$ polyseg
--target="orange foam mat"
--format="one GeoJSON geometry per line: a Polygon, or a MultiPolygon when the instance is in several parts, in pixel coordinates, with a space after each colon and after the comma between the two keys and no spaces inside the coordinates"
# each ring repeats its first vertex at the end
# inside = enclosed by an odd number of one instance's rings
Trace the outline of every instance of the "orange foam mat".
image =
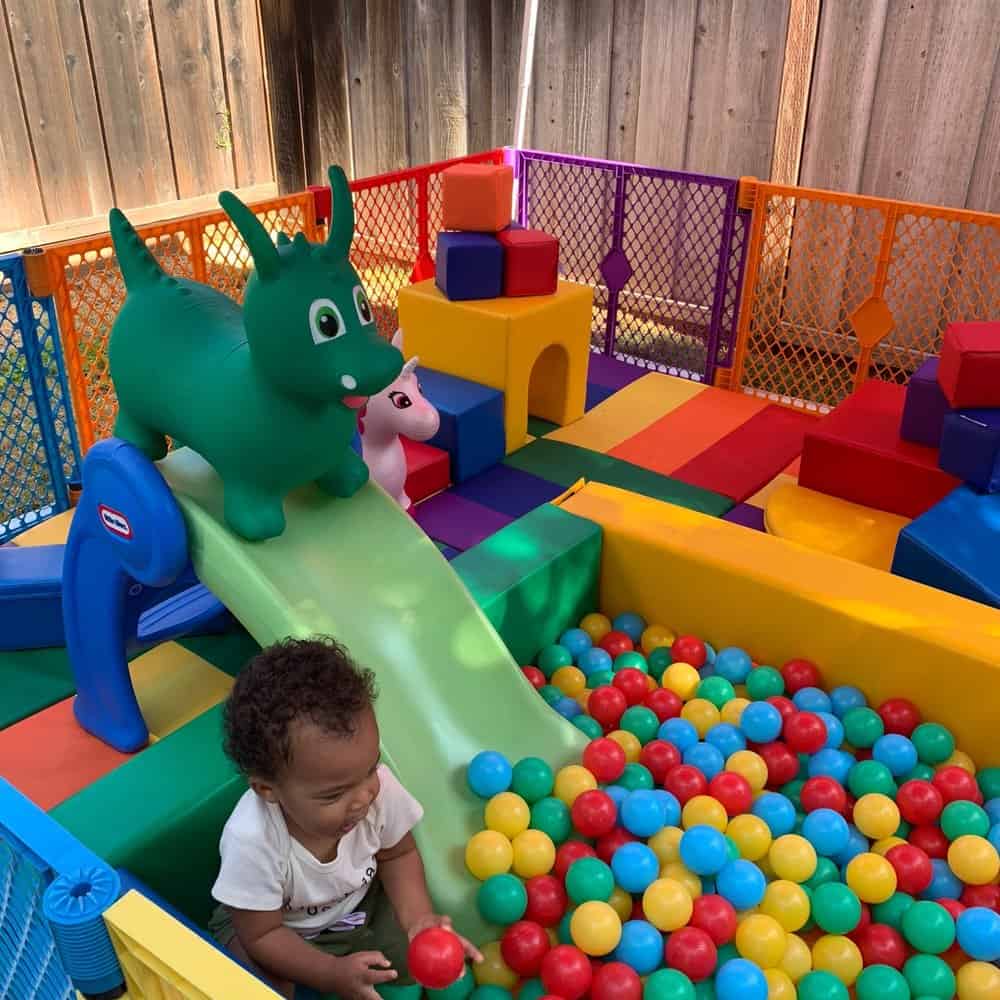
{"type": "Polygon", "coordinates": [[[767,407],[768,402],[748,395],[712,387],[695,396],[609,451],[610,455],[665,475],[670,475],[767,407]]]}

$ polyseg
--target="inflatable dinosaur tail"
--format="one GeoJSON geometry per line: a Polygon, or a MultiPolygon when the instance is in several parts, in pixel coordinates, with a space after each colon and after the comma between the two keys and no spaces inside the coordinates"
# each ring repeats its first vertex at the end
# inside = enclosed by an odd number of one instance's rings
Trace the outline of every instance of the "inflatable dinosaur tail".
{"type": "Polygon", "coordinates": [[[110,213],[110,231],[118,263],[123,275],[126,287],[130,292],[142,287],[149,287],[166,276],[155,259],[124,214],[118,208],[113,208],[110,213]]]}

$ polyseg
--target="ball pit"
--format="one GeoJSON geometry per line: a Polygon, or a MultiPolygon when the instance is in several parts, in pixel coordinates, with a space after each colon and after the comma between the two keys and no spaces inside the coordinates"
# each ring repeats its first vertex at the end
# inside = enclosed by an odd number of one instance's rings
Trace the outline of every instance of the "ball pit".
{"type": "Polygon", "coordinates": [[[535,757],[513,763],[487,750],[470,762],[467,785],[484,800],[484,827],[466,845],[467,868],[481,882],[476,899],[483,918],[504,930],[484,951],[488,961],[475,968],[476,1000],[523,1000],[714,1000],[998,1000],[1000,993],[1000,892],[1000,768],[978,769],[949,731],[901,697],[870,705],[863,691],[847,685],[826,689],[818,666],[802,658],[772,667],[737,646],[719,648],[631,613],[610,618],[595,612],[540,652],[524,674],[547,702],[589,737],[580,762],[554,770],[535,757]]]}

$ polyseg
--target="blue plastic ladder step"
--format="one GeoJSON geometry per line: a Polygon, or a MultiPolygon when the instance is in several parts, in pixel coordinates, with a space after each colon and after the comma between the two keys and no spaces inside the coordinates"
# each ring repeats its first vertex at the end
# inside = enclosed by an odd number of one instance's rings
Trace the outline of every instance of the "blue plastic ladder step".
{"type": "Polygon", "coordinates": [[[150,645],[164,642],[196,632],[202,633],[226,628],[230,621],[228,612],[222,603],[205,587],[199,584],[171,597],[149,609],[140,616],[138,623],[137,640],[140,645],[150,645]]]}

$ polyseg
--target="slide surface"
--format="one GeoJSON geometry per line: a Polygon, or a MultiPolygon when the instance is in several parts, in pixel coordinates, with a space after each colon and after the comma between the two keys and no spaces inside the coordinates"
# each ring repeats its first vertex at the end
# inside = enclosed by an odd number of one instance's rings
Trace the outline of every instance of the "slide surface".
{"type": "Polygon", "coordinates": [[[500,750],[513,762],[528,754],[540,756],[556,768],[577,758],[586,740],[577,729],[557,716],[529,686],[503,643],[433,542],[384,492],[370,482],[351,500],[335,500],[309,486],[286,499],[287,530],[279,537],[260,543],[248,543],[228,530],[222,518],[222,484],[213,469],[189,449],[179,449],[158,465],[177,497],[187,522],[191,554],[198,576],[263,646],[288,635],[331,634],[344,643],[359,663],[375,671],[380,691],[377,709],[385,760],[426,809],[417,834],[436,906],[453,916],[462,931],[481,941],[487,932],[474,907],[477,884],[464,868],[464,843],[483,826],[482,804],[465,786],[465,765],[480,749],[500,750]]]}

